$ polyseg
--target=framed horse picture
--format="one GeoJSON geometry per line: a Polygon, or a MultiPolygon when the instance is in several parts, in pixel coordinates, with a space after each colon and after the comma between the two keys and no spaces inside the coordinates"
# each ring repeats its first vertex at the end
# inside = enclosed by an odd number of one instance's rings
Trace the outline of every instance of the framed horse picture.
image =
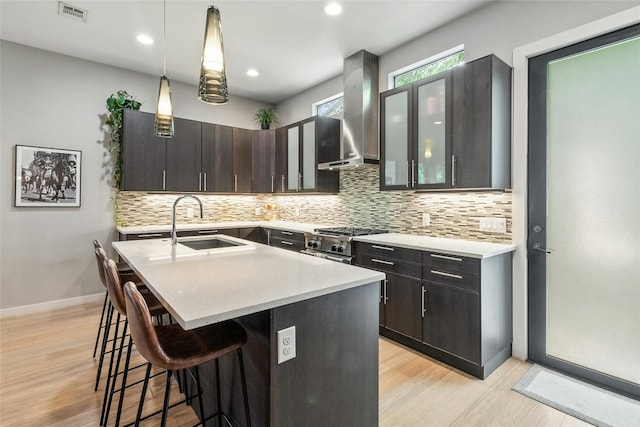
{"type": "Polygon", "coordinates": [[[25,146],[15,145],[15,207],[79,207],[81,199],[81,161],[82,155],[81,151],[53,148],[25,146]]]}

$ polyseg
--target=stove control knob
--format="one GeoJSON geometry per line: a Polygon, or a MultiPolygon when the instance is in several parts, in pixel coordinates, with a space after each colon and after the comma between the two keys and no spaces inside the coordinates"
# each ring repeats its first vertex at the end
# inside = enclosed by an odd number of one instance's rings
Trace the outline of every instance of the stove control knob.
{"type": "Polygon", "coordinates": [[[320,245],[319,241],[315,240],[314,242],[313,240],[313,246],[314,248],[318,248],[320,245]]]}
{"type": "Polygon", "coordinates": [[[344,246],[338,246],[337,248],[337,252],[341,253],[344,252],[345,248],[344,246]]]}
{"type": "Polygon", "coordinates": [[[334,245],[331,246],[331,251],[336,252],[338,251],[338,246],[334,244],[334,245]]]}
{"type": "Polygon", "coordinates": [[[307,247],[313,247],[314,245],[314,241],[311,241],[311,240],[307,242],[307,247]]]}

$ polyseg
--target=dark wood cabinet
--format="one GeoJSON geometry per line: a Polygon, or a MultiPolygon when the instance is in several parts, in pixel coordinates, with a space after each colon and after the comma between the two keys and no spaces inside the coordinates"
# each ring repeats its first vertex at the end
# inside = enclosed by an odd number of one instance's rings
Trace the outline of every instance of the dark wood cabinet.
{"type": "Polygon", "coordinates": [[[154,135],[153,131],[154,125],[154,115],[133,110],[124,110],[123,132],[121,152],[122,160],[122,178],[121,189],[128,191],[161,191],[165,189],[165,178],[166,140],[154,135]]]}
{"type": "Polygon", "coordinates": [[[253,135],[251,130],[238,128],[233,128],[233,173],[234,183],[233,192],[238,193],[250,193],[252,190],[251,186],[252,166],[252,157],[253,135]]]}
{"type": "Polygon", "coordinates": [[[512,328],[511,301],[511,252],[484,258],[475,258],[400,247],[384,244],[376,244],[355,241],[355,264],[362,267],[375,269],[384,272],[387,276],[380,289],[379,318],[381,335],[399,342],[478,377],[485,378],[511,355],[512,328]]]}
{"type": "Polygon", "coordinates": [[[468,63],[461,67],[453,69],[453,122],[452,135],[454,162],[453,166],[454,174],[452,188],[480,188],[503,189],[511,187],[510,173],[511,151],[511,68],[493,54],[468,63]]]}
{"type": "Polygon", "coordinates": [[[254,193],[272,193],[276,192],[276,177],[275,173],[276,153],[276,143],[275,130],[262,130],[253,132],[252,147],[252,186],[251,191],[254,193]]]}
{"type": "Polygon", "coordinates": [[[179,118],[175,118],[174,123],[175,135],[171,138],[165,139],[166,149],[166,173],[164,190],[178,192],[193,192],[202,191],[202,162],[201,139],[201,122],[179,118]]]}
{"type": "Polygon", "coordinates": [[[275,134],[275,168],[274,172],[275,178],[275,193],[287,193],[287,169],[288,165],[287,152],[287,130],[285,127],[276,129],[275,134]]]}
{"type": "Polygon", "coordinates": [[[267,240],[267,244],[271,246],[289,250],[298,252],[305,249],[305,242],[304,233],[277,229],[266,229],[267,240]]]}
{"type": "Polygon", "coordinates": [[[462,290],[439,285],[431,282],[423,282],[424,290],[424,297],[425,315],[423,319],[422,341],[437,348],[475,363],[480,363],[480,307],[479,294],[462,290]]]}
{"type": "Polygon", "coordinates": [[[228,126],[206,123],[202,123],[202,136],[201,143],[202,155],[203,191],[208,192],[233,192],[234,184],[233,170],[231,166],[233,161],[233,128],[228,126]]]}
{"type": "Polygon", "coordinates": [[[511,68],[493,54],[406,86],[381,93],[381,163],[380,190],[432,190],[503,189],[510,188],[511,80],[511,68]]]}
{"type": "Polygon", "coordinates": [[[290,125],[285,128],[286,147],[287,153],[286,157],[287,161],[285,181],[287,192],[321,192],[334,193],[339,191],[339,175],[338,171],[323,170],[319,172],[317,164],[330,161],[339,157],[340,131],[340,120],[325,117],[315,116],[313,117],[290,125]]]}
{"type": "Polygon", "coordinates": [[[385,327],[399,333],[418,340],[422,338],[421,297],[421,282],[419,278],[415,278],[388,273],[386,287],[385,322],[385,327]]]}

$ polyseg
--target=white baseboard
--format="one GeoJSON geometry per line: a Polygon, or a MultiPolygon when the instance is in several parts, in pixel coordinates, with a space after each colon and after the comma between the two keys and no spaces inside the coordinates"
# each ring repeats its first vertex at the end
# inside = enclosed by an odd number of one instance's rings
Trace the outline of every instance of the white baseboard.
{"type": "Polygon", "coordinates": [[[102,293],[59,300],[36,304],[22,306],[3,309],[0,309],[0,318],[12,317],[37,313],[89,303],[100,302],[104,300],[104,292],[102,293]]]}

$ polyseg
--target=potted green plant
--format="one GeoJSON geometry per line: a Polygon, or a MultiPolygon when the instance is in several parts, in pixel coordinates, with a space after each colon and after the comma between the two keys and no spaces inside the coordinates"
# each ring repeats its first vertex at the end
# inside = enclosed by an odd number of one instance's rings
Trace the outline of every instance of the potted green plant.
{"type": "Polygon", "coordinates": [[[265,107],[267,108],[262,108],[258,110],[255,116],[255,120],[261,127],[261,129],[269,129],[271,125],[277,123],[277,116],[274,108],[270,107],[265,107]]]}
{"type": "Polygon", "coordinates": [[[106,101],[109,116],[105,123],[112,129],[110,133],[111,139],[110,150],[114,155],[115,159],[113,173],[113,183],[115,188],[119,189],[121,184],[122,163],[121,152],[121,147],[122,129],[125,109],[139,110],[142,104],[124,90],[119,90],[116,94],[112,94],[106,101]]]}

